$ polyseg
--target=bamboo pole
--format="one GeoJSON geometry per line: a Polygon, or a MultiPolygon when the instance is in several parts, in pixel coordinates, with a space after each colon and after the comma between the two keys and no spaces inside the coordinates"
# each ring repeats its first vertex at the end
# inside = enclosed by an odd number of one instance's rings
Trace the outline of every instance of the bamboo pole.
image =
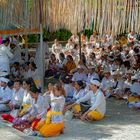
{"type": "Polygon", "coordinates": [[[41,80],[41,84],[42,92],[44,91],[44,63],[43,48],[43,33],[42,18],[42,7],[43,1],[42,0],[38,0],[39,8],[39,15],[40,19],[39,17],[40,22],[39,20],[40,24],[40,65],[41,69],[40,67],[41,80]]]}

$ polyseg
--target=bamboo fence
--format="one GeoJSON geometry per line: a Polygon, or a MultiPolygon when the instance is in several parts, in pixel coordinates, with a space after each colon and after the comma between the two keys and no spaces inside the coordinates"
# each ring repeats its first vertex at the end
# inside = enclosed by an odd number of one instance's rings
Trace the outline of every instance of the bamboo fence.
{"type": "MultiPolygon", "coordinates": [[[[140,30],[140,0],[43,0],[43,5],[42,9],[43,13],[43,26],[47,28],[51,31],[54,31],[60,28],[65,28],[70,30],[73,32],[79,32],[86,28],[92,28],[101,35],[112,32],[112,34],[116,35],[124,32],[128,32],[132,31],[139,32],[140,30]]],[[[39,13],[38,0],[0,0],[0,30],[5,30],[11,25],[15,25],[20,28],[27,29],[37,29],[39,26],[39,13]]]]}

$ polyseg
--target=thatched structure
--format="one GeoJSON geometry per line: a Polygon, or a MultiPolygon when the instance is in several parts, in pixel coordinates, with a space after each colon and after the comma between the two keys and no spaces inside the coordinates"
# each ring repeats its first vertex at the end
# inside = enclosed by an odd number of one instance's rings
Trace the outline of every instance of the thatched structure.
{"type": "Polygon", "coordinates": [[[38,0],[0,0],[0,34],[13,34],[27,32],[25,33],[35,32],[39,32],[39,15],[38,4],[38,0]]]}
{"type": "Polygon", "coordinates": [[[138,31],[140,31],[140,0],[47,0],[49,1],[44,0],[44,11],[45,15],[44,22],[50,29],[55,30],[58,28],[63,27],[70,29],[73,31],[80,31],[84,28],[92,28],[92,27],[94,23],[94,29],[101,34],[106,33],[112,31],[113,34],[118,34],[125,31],[128,32],[131,30],[138,31]]]}
{"type": "MultiPolygon", "coordinates": [[[[98,33],[102,34],[111,32],[115,35],[124,32],[128,32],[132,30],[137,32],[140,31],[140,0],[42,0],[43,2],[42,12],[43,18],[43,25],[48,28],[52,31],[56,30],[60,28],[65,28],[69,29],[73,32],[78,32],[86,28],[94,28],[98,33]]],[[[37,29],[39,26],[39,11],[38,0],[0,0],[0,29],[5,29],[12,24],[17,26],[17,27],[29,29],[37,29]]]]}

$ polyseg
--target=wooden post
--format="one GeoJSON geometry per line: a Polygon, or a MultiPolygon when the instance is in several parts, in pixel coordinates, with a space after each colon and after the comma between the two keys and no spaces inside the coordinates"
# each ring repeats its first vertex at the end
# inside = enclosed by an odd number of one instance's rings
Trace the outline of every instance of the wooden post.
{"type": "Polygon", "coordinates": [[[28,60],[28,35],[26,33],[25,38],[25,62],[28,62],[29,58],[28,60]]]}
{"type": "Polygon", "coordinates": [[[80,46],[79,51],[79,55],[81,61],[81,47],[82,49],[81,42],[81,32],[78,34],[79,38],[79,48],[80,46]]]}
{"type": "Polygon", "coordinates": [[[40,22],[40,64],[41,70],[40,68],[41,72],[40,70],[41,76],[41,80],[42,86],[41,84],[42,92],[44,91],[44,62],[43,49],[44,51],[43,46],[43,32],[42,17],[42,9],[43,1],[42,0],[38,0],[39,4],[39,14],[40,20],[39,18],[40,22]]]}

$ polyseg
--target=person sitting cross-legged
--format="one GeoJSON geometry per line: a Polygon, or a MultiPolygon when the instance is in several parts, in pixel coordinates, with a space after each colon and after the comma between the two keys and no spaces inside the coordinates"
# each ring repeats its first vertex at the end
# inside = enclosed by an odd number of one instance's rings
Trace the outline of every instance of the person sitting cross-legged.
{"type": "Polygon", "coordinates": [[[14,86],[13,95],[11,100],[7,105],[7,107],[9,107],[11,111],[9,115],[9,113],[5,114],[2,114],[1,116],[3,119],[7,121],[12,122],[17,115],[19,110],[21,107],[23,101],[24,91],[22,87],[21,86],[21,81],[18,81],[18,80],[14,82],[14,86]]]}
{"type": "Polygon", "coordinates": [[[13,92],[12,88],[11,90],[10,87],[8,85],[9,79],[2,77],[0,79],[1,88],[0,93],[0,112],[6,111],[10,111],[10,108],[6,105],[8,105],[12,98],[13,92]]]}
{"type": "Polygon", "coordinates": [[[82,113],[81,118],[82,121],[87,120],[102,120],[104,117],[106,110],[106,102],[105,97],[101,90],[99,89],[100,83],[98,80],[91,79],[90,82],[90,91],[82,98],[81,98],[75,102],[72,106],[79,105],[80,110],[79,111],[79,115],[81,110],[82,111],[81,104],[79,103],[89,101],[91,102],[91,106],[88,106],[90,107],[82,112],[81,113],[82,113]]]}

